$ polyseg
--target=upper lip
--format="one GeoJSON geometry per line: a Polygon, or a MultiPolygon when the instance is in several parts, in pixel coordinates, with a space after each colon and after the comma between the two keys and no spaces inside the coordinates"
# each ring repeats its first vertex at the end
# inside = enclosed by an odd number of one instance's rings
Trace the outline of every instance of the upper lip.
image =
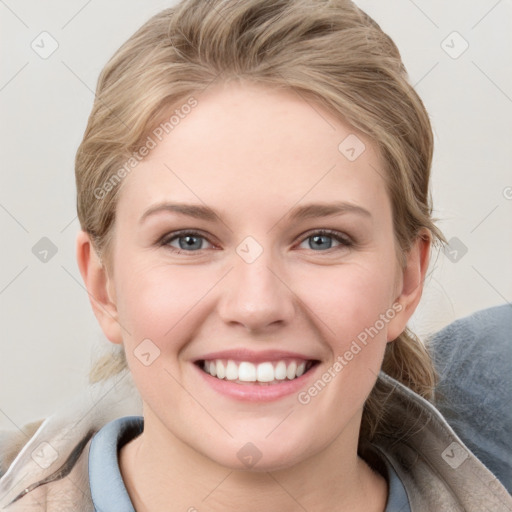
{"type": "Polygon", "coordinates": [[[212,352],[204,355],[196,359],[196,361],[225,359],[224,360],[244,361],[256,363],[277,361],[289,358],[298,359],[306,361],[314,361],[318,360],[317,358],[291,351],[277,350],[252,351],[244,348],[235,349],[212,352]]]}

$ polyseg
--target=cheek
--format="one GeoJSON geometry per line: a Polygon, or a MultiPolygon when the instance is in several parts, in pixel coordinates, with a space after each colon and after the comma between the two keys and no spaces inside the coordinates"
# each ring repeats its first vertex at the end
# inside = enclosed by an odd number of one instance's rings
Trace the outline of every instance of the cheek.
{"type": "MultiPolygon", "coordinates": [[[[395,315],[395,311],[392,307],[393,289],[393,273],[388,266],[384,269],[382,265],[375,264],[364,266],[340,268],[329,280],[315,279],[315,286],[309,286],[310,292],[306,307],[314,313],[313,317],[317,319],[316,325],[321,331],[321,337],[326,341],[332,360],[324,379],[329,380],[334,376],[331,391],[338,390],[332,397],[339,407],[346,407],[348,402],[355,404],[363,402],[372,388],[381,366],[387,342],[387,331],[389,323],[395,315]]],[[[304,288],[300,293],[302,297],[307,296],[304,288]]]]}
{"type": "MultiPolygon", "coordinates": [[[[389,266],[385,268],[381,265],[376,264],[341,266],[323,275],[317,271],[309,272],[307,279],[297,290],[297,294],[304,302],[308,309],[315,313],[316,318],[320,320],[317,325],[323,325],[330,338],[338,340],[339,348],[343,349],[346,343],[377,322],[381,314],[385,314],[391,307],[394,287],[393,273],[389,266]]],[[[379,321],[378,326],[383,332],[381,336],[385,337],[387,322],[383,327],[379,321]]]]}
{"type": "Polygon", "coordinates": [[[120,290],[119,314],[121,321],[128,331],[123,337],[128,366],[137,387],[146,402],[157,410],[163,404],[172,397],[175,402],[185,400],[183,406],[191,407],[179,384],[184,376],[178,360],[180,352],[196,334],[201,325],[197,318],[201,311],[201,300],[211,286],[207,280],[191,267],[178,269],[160,265],[144,265],[137,269],[132,268],[130,273],[126,274],[124,284],[120,290]]]}
{"type": "Polygon", "coordinates": [[[170,336],[173,331],[179,330],[183,319],[189,315],[211,286],[208,281],[190,267],[186,270],[168,267],[154,266],[133,271],[128,275],[124,286],[120,291],[119,313],[131,334],[131,342],[136,342],[135,337],[143,337],[152,339],[157,343],[165,338],[170,336]]]}
{"type": "MultiPolygon", "coordinates": [[[[118,297],[118,308],[120,320],[130,333],[125,342],[132,346],[148,337],[162,348],[173,337],[179,344],[185,328],[189,324],[187,335],[191,339],[190,319],[199,315],[201,310],[216,296],[222,293],[222,285],[219,281],[219,275],[212,269],[202,269],[197,266],[179,267],[162,264],[145,265],[141,262],[138,268],[136,264],[120,266],[118,297]],[[220,288],[214,290],[216,283],[220,288]]],[[[298,302],[297,309],[304,309],[305,316],[324,330],[328,339],[339,340],[341,351],[348,340],[358,336],[364,329],[374,325],[380,314],[390,308],[393,286],[393,273],[389,265],[368,259],[365,263],[311,267],[307,271],[292,269],[284,278],[292,291],[286,300],[298,302]]]]}
{"type": "MultiPolygon", "coordinates": [[[[396,313],[392,306],[393,289],[392,272],[388,270],[388,276],[384,280],[382,271],[376,266],[341,271],[329,282],[318,281],[307,305],[317,319],[316,325],[321,331],[320,337],[324,340],[331,355],[331,359],[318,377],[322,382],[327,382],[327,392],[319,391],[324,388],[322,383],[314,384],[314,389],[305,390],[304,400],[316,401],[317,406],[324,404],[325,410],[332,409],[351,411],[361,408],[373,387],[381,367],[387,342],[387,327],[396,313]]],[[[331,427],[335,428],[339,419],[330,416],[331,427]]]]}

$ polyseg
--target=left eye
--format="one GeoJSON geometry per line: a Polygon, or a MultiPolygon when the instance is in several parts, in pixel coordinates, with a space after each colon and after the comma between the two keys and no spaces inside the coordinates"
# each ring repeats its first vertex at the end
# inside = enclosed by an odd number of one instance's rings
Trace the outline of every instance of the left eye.
{"type": "Polygon", "coordinates": [[[350,239],[340,233],[333,231],[326,230],[322,230],[310,234],[305,238],[301,245],[304,243],[309,241],[309,249],[316,248],[327,249],[327,250],[332,248],[332,238],[338,243],[338,246],[342,246],[349,247],[353,245],[350,239]]]}

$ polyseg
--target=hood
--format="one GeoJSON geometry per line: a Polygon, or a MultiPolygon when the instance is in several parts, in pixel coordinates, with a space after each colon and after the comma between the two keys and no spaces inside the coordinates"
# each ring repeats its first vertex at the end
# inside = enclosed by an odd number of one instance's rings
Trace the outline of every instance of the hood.
{"type": "Polygon", "coordinates": [[[135,415],[142,416],[142,401],[128,369],[104,381],[89,385],[85,391],[44,420],[35,433],[20,451],[0,480],[0,511],[39,486],[62,478],[69,474],[88,442],[96,432],[109,422],[122,416],[135,415]]]}

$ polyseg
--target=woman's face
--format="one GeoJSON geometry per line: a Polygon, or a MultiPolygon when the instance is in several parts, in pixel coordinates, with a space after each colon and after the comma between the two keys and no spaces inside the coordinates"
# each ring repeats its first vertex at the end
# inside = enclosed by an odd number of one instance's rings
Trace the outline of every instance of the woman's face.
{"type": "Polygon", "coordinates": [[[101,322],[110,341],[124,344],[129,367],[144,403],[146,442],[185,449],[231,468],[279,469],[291,466],[330,449],[334,458],[343,452],[341,447],[357,443],[362,408],[376,380],[387,341],[393,340],[402,330],[411,312],[400,303],[406,281],[396,259],[391,206],[384,183],[382,162],[367,138],[294,92],[280,92],[258,86],[229,84],[208,89],[189,113],[124,180],[118,205],[112,250],[112,268],[107,285],[117,323],[106,317],[101,322]]]}

